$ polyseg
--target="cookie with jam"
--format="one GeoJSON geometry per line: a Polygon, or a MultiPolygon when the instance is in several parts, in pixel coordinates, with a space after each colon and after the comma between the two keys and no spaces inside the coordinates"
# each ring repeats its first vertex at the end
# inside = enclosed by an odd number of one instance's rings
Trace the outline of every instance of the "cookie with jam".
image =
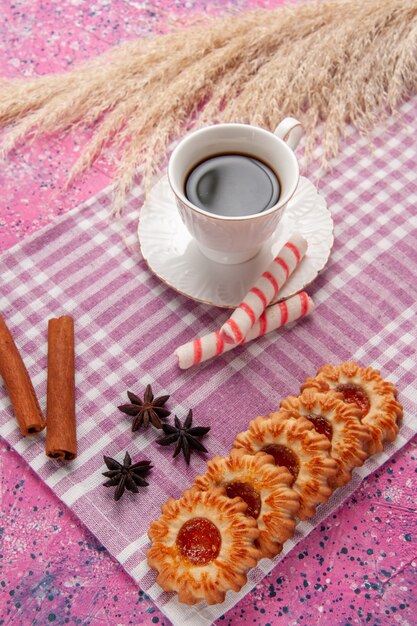
{"type": "Polygon", "coordinates": [[[382,451],[384,443],[393,441],[399,432],[398,421],[402,418],[403,412],[402,406],[397,400],[397,391],[393,384],[383,379],[379,371],[369,367],[363,368],[353,362],[345,362],[336,366],[328,364],[321,367],[315,377],[308,378],[302,386],[300,390],[314,389],[323,393],[330,392],[337,392],[345,403],[352,404],[360,409],[360,420],[367,428],[370,435],[368,449],[369,455],[382,451]]]}
{"type": "Polygon", "coordinates": [[[259,534],[255,518],[245,515],[247,506],[243,500],[238,498],[231,499],[216,492],[201,492],[187,489],[179,500],[169,499],[162,507],[162,516],[151,523],[148,535],[152,543],[147,553],[149,567],[158,571],[157,582],[164,590],[177,592],[179,601],[192,605],[204,600],[209,604],[219,603],[223,601],[228,590],[239,591],[247,580],[247,571],[257,563],[259,551],[255,544],[259,534]]]}
{"type": "Polygon", "coordinates": [[[330,456],[331,444],[328,438],[324,435],[316,432],[313,423],[304,417],[295,418],[289,417],[285,411],[281,410],[266,417],[259,417],[251,421],[248,430],[239,434],[233,444],[236,449],[243,449],[250,454],[265,452],[273,457],[275,465],[286,467],[293,476],[292,488],[300,495],[300,509],[297,515],[300,519],[306,519],[314,515],[318,504],[327,501],[332,492],[331,485],[337,475],[338,467],[336,461],[330,456]]]}
{"type": "Polygon", "coordinates": [[[337,394],[324,394],[311,389],[306,389],[300,396],[296,397],[289,396],[281,402],[280,407],[291,417],[297,418],[301,417],[309,419],[317,432],[326,436],[331,444],[330,454],[336,461],[338,465],[338,471],[332,482],[332,486],[339,487],[350,481],[353,468],[361,466],[368,456],[367,451],[370,438],[367,427],[360,423],[360,409],[352,403],[347,404],[337,397],[337,394]]]}
{"type": "Polygon", "coordinates": [[[230,498],[240,497],[247,505],[246,515],[256,520],[260,532],[257,540],[257,544],[260,550],[260,558],[266,557],[271,558],[281,552],[283,543],[294,534],[296,522],[295,516],[300,506],[299,495],[291,486],[293,479],[292,475],[286,468],[275,466],[273,457],[265,453],[258,453],[254,455],[247,455],[244,450],[233,449],[228,457],[217,456],[208,462],[207,470],[205,474],[196,478],[194,482],[193,489],[201,491],[217,491],[230,498]]]}

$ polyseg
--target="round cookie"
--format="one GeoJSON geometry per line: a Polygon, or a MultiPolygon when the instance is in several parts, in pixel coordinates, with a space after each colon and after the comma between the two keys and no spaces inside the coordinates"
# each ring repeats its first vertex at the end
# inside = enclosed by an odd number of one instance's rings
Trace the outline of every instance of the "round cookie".
{"type": "Polygon", "coordinates": [[[300,390],[313,389],[325,393],[331,391],[338,392],[345,403],[352,404],[358,407],[361,411],[360,420],[368,429],[370,436],[368,448],[369,454],[373,454],[382,450],[384,442],[395,440],[399,430],[397,422],[401,419],[403,412],[402,406],[396,399],[397,391],[393,384],[380,377],[380,372],[369,367],[363,368],[352,362],[345,362],[337,366],[328,364],[321,367],[315,377],[308,378],[302,386],[300,390]]]}
{"type": "Polygon", "coordinates": [[[330,456],[331,444],[327,437],[316,432],[312,423],[303,417],[297,418],[289,417],[285,411],[280,410],[267,417],[259,417],[251,421],[248,430],[239,434],[233,444],[235,448],[243,449],[250,454],[255,454],[261,451],[265,452],[273,456],[275,464],[286,467],[293,476],[292,488],[300,495],[300,509],[298,515],[299,519],[306,519],[314,515],[317,505],[327,500],[333,491],[330,485],[336,476],[338,468],[336,461],[330,456]]]}
{"type": "Polygon", "coordinates": [[[335,459],[338,465],[338,471],[332,482],[332,486],[339,487],[349,482],[354,467],[361,466],[368,456],[367,449],[370,438],[367,427],[360,423],[360,410],[352,404],[346,404],[334,394],[325,394],[317,392],[313,389],[306,389],[300,396],[296,397],[289,396],[281,402],[280,407],[287,412],[288,416],[297,418],[302,417],[312,422],[316,431],[326,436],[331,443],[330,455],[335,459]]]}
{"type": "Polygon", "coordinates": [[[202,492],[187,490],[179,500],[169,499],[162,507],[162,516],[151,523],[148,535],[152,543],[147,553],[148,565],[158,571],[157,582],[164,590],[177,592],[179,601],[189,604],[195,604],[204,600],[209,604],[219,603],[223,601],[228,590],[238,591],[247,582],[247,571],[257,563],[259,551],[254,544],[259,535],[256,520],[245,515],[246,505],[240,498],[230,499],[218,493],[202,492]]]}
{"type": "Polygon", "coordinates": [[[281,552],[283,543],[294,534],[296,522],[295,516],[300,506],[299,496],[295,490],[291,488],[293,478],[291,474],[286,468],[275,466],[273,457],[265,453],[258,453],[254,455],[247,455],[244,450],[233,449],[228,457],[222,457],[218,456],[209,461],[206,473],[197,477],[194,482],[193,489],[204,491],[218,490],[224,495],[231,498],[238,496],[244,500],[248,506],[246,515],[253,517],[256,521],[260,532],[257,542],[260,552],[260,558],[267,557],[271,558],[281,552]]]}

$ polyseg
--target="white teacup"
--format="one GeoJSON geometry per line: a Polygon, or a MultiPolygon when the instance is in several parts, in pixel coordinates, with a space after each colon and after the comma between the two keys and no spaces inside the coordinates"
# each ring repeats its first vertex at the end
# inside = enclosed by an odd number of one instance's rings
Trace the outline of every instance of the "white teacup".
{"type": "Polygon", "coordinates": [[[214,261],[224,264],[235,264],[245,262],[256,255],[275,230],[284,212],[286,205],[296,190],[299,179],[299,167],[294,152],[302,134],[300,122],[293,118],[285,118],[273,133],[254,126],[242,124],[218,124],[195,131],[185,137],[174,150],[169,161],[168,170],[169,183],[174,193],[181,218],[205,256],[214,261]],[[212,213],[196,206],[185,196],[185,185],[188,176],[197,164],[219,154],[243,154],[258,159],[270,167],[278,177],[281,188],[277,203],[273,206],[261,212],[243,216],[227,216],[212,213]]]}

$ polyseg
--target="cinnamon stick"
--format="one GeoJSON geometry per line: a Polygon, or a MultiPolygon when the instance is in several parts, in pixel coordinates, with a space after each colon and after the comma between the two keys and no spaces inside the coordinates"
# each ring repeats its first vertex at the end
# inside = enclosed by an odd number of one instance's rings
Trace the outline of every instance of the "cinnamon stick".
{"type": "Polygon", "coordinates": [[[71,316],[64,316],[59,318],[50,319],[48,323],[48,365],[47,388],[47,416],[46,455],[51,458],[66,460],[71,460],[75,458],[77,453],[76,440],[75,395],[74,333],[74,322],[71,316]]]}
{"type": "Polygon", "coordinates": [[[22,435],[27,436],[41,431],[45,426],[45,421],[29,375],[19,352],[14,341],[13,337],[2,316],[0,314],[0,374],[3,380],[15,414],[22,435]]]}

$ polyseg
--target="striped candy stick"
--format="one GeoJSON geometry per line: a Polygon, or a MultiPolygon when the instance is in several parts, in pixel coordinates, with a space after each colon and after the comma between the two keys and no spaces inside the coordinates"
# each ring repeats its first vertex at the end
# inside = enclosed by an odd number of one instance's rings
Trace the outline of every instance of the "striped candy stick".
{"type": "MultiPolygon", "coordinates": [[[[312,312],[314,308],[314,303],[307,293],[303,291],[288,299],[268,307],[261,315],[249,332],[243,342],[246,343],[254,339],[279,328],[296,320],[312,312]]],[[[220,330],[218,330],[182,345],[174,352],[178,358],[178,364],[181,369],[186,369],[229,351],[238,345],[231,343],[226,343],[220,330]]]]}
{"type": "Polygon", "coordinates": [[[274,298],[304,257],[307,249],[307,242],[300,234],[294,234],[283,247],[267,269],[259,278],[227,321],[222,326],[223,339],[228,343],[242,343],[249,331],[269,304],[274,298]]]}

